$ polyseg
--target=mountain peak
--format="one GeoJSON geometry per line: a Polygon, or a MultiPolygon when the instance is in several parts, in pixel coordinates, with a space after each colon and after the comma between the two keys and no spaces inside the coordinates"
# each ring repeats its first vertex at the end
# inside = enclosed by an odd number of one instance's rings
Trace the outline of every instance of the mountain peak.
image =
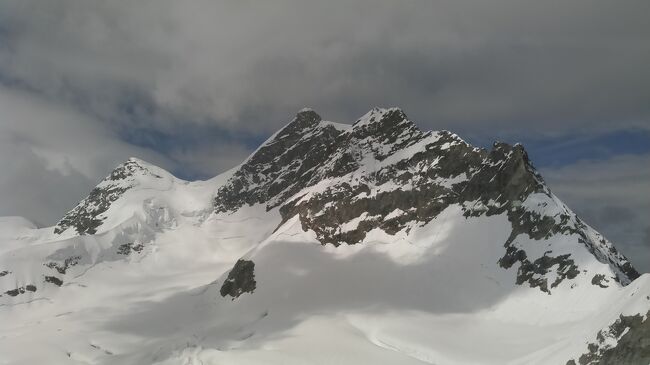
{"type": "Polygon", "coordinates": [[[290,123],[281,130],[280,136],[290,134],[316,127],[322,119],[320,115],[316,113],[313,109],[307,108],[302,108],[296,115],[290,123]]]}
{"type": "Polygon", "coordinates": [[[114,202],[121,198],[126,192],[138,186],[157,185],[160,181],[173,180],[172,175],[160,168],[135,157],[131,157],[126,161],[113,169],[110,174],[99,183],[95,188],[90,191],[89,195],[63,217],[54,228],[54,234],[61,234],[71,228],[75,229],[77,234],[83,235],[96,233],[98,228],[102,225],[105,218],[104,214],[114,202]]]}
{"type": "Polygon", "coordinates": [[[141,159],[136,157],[130,157],[122,164],[131,164],[138,165],[144,168],[148,167],[149,166],[153,166],[152,164],[141,159]]]}
{"type": "MultiPolygon", "coordinates": [[[[300,114],[269,144],[260,149],[216,194],[214,202],[216,212],[232,212],[245,205],[265,204],[267,211],[279,207],[283,223],[297,215],[304,230],[312,230],[321,244],[355,244],[363,242],[372,230],[379,229],[389,234],[406,234],[416,226],[427,224],[451,206],[460,206],[465,217],[480,217],[506,214],[512,225],[512,238],[503,244],[508,250],[501,261],[506,268],[519,261],[528,271],[522,271],[518,280],[548,293],[564,279],[571,280],[574,271],[558,273],[553,269],[538,266],[516,250],[519,234],[535,240],[544,239],[547,235],[572,233],[580,236],[580,242],[599,255],[600,260],[611,263],[621,273],[616,279],[625,284],[634,276],[632,271],[623,269],[629,262],[609,244],[596,242],[587,235],[583,226],[556,201],[531,163],[523,146],[497,142],[489,152],[472,146],[450,131],[423,132],[398,108],[373,108],[346,130],[331,128],[306,128],[319,124],[320,116],[309,109],[300,114]],[[520,206],[532,196],[561,212],[558,216],[545,216],[520,206]],[[400,212],[388,219],[382,218],[391,212],[400,212]],[[549,281],[552,275],[561,275],[560,279],[549,281]]],[[[561,259],[551,255],[538,259],[543,263],[561,259]]],[[[573,267],[569,259],[562,259],[562,270],[573,267]]]]}
{"type": "Polygon", "coordinates": [[[390,143],[394,142],[399,138],[409,138],[421,134],[420,130],[413,122],[409,120],[405,113],[399,108],[379,108],[375,107],[355,122],[352,126],[352,134],[358,139],[371,138],[370,143],[390,143]]]}
{"type": "Polygon", "coordinates": [[[301,109],[297,112],[297,114],[308,113],[315,113],[315,110],[313,108],[307,107],[305,107],[301,109]]]}
{"type": "Polygon", "coordinates": [[[197,183],[179,182],[163,170],[134,157],[119,165],[51,230],[34,228],[18,219],[0,219],[0,313],[8,328],[21,328],[20,335],[2,338],[0,349],[13,349],[36,343],[38,358],[29,357],[34,351],[7,351],[11,363],[73,362],[85,358],[98,363],[184,363],[208,361],[283,363],[289,357],[304,364],[327,344],[333,349],[362,349],[348,357],[359,363],[398,363],[445,362],[498,364],[509,363],[568,364],[585,360],[614,359],[604,351],[616,350],[620,360],[645,346],[642,340],[650,331],[650,275],[640,276],[612,244],[578,218],[544,184],[521,145],[496,142],[490,150],[473,147],[449,131],[420,131],[399,108],[374,109],[348,128],[325,122],[311,109],[302,110],[239,166],[215,179],[197,183]],[[279,350],[272,353],[256,346],[269,343],[279,350]],[[439,339],[462,339],[454,344],[439,339]],[[483,344],[475,354],[474,342],[483,344]]]}
{"type": "MultiPolygon", "coordinates": [[[[399,125],[402,127],[409,126],[415,127],[414,123],[410,121],[402,109],[395,107],[386,108],[374,107],[353,123],[349,129],[360,131],[364,130],[376,132],[393,128],[399,125]]],[[[303,108],[297,112],[296,116],[278,133],[278,137],[320,126],[323,121],[321,116],[312,108],[303,108]]],[[[337,123],[326,122],[332,125],[337,123]]]]}
{"type": "Polygon", "coordinates": [[[113,170],[103,181],[110,180],[115,181],[127,179],[137,172],[144,172],[148,171],[146,164],[143,160],[138,159],[134,157],[130,157],[127,161],[116,166],[113,170]]]}
{"type": "Polygon", "coordinates": [[[353,124],[353,128],[362,128],[369,125],[378,124],[382,124],[400,122],[406,120],[408,120],[405,114],[401,109],[396,107],[386,108],[374,107],[369,111],[361,117],[353,124]]]}

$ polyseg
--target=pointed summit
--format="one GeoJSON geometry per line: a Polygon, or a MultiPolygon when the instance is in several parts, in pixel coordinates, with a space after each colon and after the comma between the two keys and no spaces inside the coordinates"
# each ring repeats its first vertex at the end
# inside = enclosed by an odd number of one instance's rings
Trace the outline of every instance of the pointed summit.
{"type": "Polygon", "coordinates": [[[335,150],[337,141],[343,132],[328,124],[321,123],[322,119],[313,109],[301,109],[287,125],[263,144],[254,154],[250,156],[242,166],[233,176],[226,185],[220,188],[214,201],[216,210],[220,212],[229,211],[245,205],[252,205],[260,203],[267,203],[269,208],[277,205],[301,189],[303,186],[313,184],[312,180],[318,171],[317,167],[324,165],[335,150]]]}
{"type": "Polygon", "coordinates": [[[131,157],[125,162],[117,166],[109,175],[105,180],[111,180],[115,181],[119,180],[123,180],[129,177],[138,172],[142,172],[147,170],[142,163],[143,161],[133,157],[131,157]]]}
{"type": "Polygon", "coordinates": [[[122,197],[124,193],[138,186],[148,186],[153,184],[166,183],[174,179],[172,175],[160,168],[137,158],[131,157],[125,162],[119,165],[92,190],[89,195],[63,217],[54,228],[54,234],[61,234],[70,228],[74,228],[79,235],[94,234],[106,218],[102,215],[110,208],[113,203],[122,197]]]}
{"type": "Polygon", "coordinates": [[[296,117],[298,117],[302,115],[307,115],[307,116],[311,115],[316,116],[319,120],[320,118],[320,117],[314,109],[308,107],[304,107],[306,108],[303,108],[297,112],[296,117]]]}
{"type": "Polygon", "coordinates": [[[390,154],[422,139],[425,135],[406,115],[401,109],[395,107],[386,109],[375,107],[359,119],[353,124],[351,133],[354,138],[360,141],[366,141],[361,143],[367,145],[367,148],[373,151],[376,158],[382,160],[390,154]]]}
{"type": "Polygon", "coordinates": [[[300,134],[306,130],[316,127],[322,119],[320,115],[313,110],[308,108],[304,108],[298,112],[291,122],[281,130],[276,139],[279,138],[284,138],[293,136],[296,137],[300,134]]]}
{"type": "Polygon", "coordinates": [[[405,113],[400,109],[395,107],[386,109],[375,107],[355,122],[352,127],[357,138],[364,138],[373,135],[390,134],[394,134],[405,129],[413,131],[420,131],[413,122],[409,120],[405,113]]]}
{"type": "Polygon", "coordinates": [[[406,116],[403,111],[399,108],[395,107],[387,108],[374,107],[357,120],[352,126],[358,127],[369,124],[377,123],[381,123],[386,115],[392,115],[406,119],[406,116]]]}

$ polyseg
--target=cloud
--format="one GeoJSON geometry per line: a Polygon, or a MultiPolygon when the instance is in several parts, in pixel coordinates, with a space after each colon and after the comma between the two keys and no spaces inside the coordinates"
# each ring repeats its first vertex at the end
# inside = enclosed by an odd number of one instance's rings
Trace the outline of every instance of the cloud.
{"type": "Polygon", "coordinates": [[[11,158],[0,158],[0,170],[4,173],[0,180],[0,216],[21,216],[28,217],[39,226],[51,225],[68,210],[89,191],[89,187],[93,185],[94,181],[72,169],[66,173],[56,170],[47,169],[47,162],[35,154],[31,149],[20,146],[6,145],[4,139],[0,149],[3,156],[15,156],[11,158]],[[17,158],[15,154],[20,154],[17,158]]]}
{"type": "Polygon", "coordinates": [[[648,189],[650,182],[650,154],[644,155],[623,155],[600,161],[584,161],[559,168],[548,168],[541,171],[551,189],[584,220],[602,233],[609,239],[631,260],[640,271],[650,272],[650,195],[648,189]]]}
{"type": "Polygon", "coordinates": [[[245,146],[239,144],[223,141],[192,148],[178,148],[171,152],[171,157],[181,165],[189,167],[185,169],[184,174],[190,176],[197,176],[203,178],[207,178],[216,176],[216,172],[222,172],[228,169],[236,166],[243,162],[253,151],[245,146]]]}
{"type": "Polygon", "coordinates": [[[0,179],[0,215],[23,215],[41,225],[52,224],[87,194],[97,182],[111,171],[113,167],[132,156],[138,156],[163,165],[171,165],[170,160],[155,152],[121,142],[112,130],[104,127],[101,123],[86,115],[27,93],[19,92],[0,87],[0,179]]]}
{"type": "MultiPolygon", "coordinates": [[[[279,1],[269,2],[195,0],[90,1],[86,0],[5,0],[0,5],[0,168],[9,172],[0,177],[0,214],[23,214],[48,225],[76,202],[115,165],[133,154],[187,177],[209,177],[238,163],[248,152],[305,106],[313,107],[327,119],[349,123],[374,106],[401,106],[422,128],[448,129],[481,142],[498,138],[548,141],[576,135],[586,142],[550,151],[536,148],[551,163],[568,163],[595,153],[587,144],[602,145],[600,135],[623,141],[640,130],[650,131],[650,29],[648,0],[614,2],[605,0],[549,1],[422,1],[400,2],[385,0],[279,1]]],[[[649,180],[640,166],[649,166],[646,149],[624,150],[639,156],[612,157],[622,148],[615,143],[596,160],[543,170],[552,188],[585,219],[612,239],[640,266],[648,268],[647,239],[649,180]]]]}
{"type": "Polygon", "coordinates": [[[647,21],[648,2],[565,1],[528,2],[512,1],[470,2],[442,1],[429,2],[359,1],[306,2],[281,0],[271,3],[197,0],[113,1],[54,0],[44,3],[31,0],[6,0],[0,7],[0,22],[3,26],[0,68],[4,78],[34,90],[81,105],[85,109],[115,123],[156,123],[158,129],[176,123],[217,123],[228,128],[268,134],[278,128],[296,110],[309,105],[335,120],[350,121],[374,105],[399,105],[427,127],[489,132],[495,128],[508,129],[516,134],[531,130],[541,133],[557,133],[578,128],[588,131],[634,126],[648,129],[650,81],[650,27],[647,21]]]}
{"type": "Polygon", "coordinates": [[[148,141],[136,140],[134,132],[113,128],[105,122],[85,113],[76,110],[69,105],[39,97],[32,93],[0,87],[0,181],[0,216],[13,215],[23,216],[42,226],[53,224],[87,194],[91,189],[117,165],[132,156],[141,158],[187,177],[211,177],[239,163],[250,153],[250,149],[240,144],[210,134],[181,136],[179,131],[174,131],[169,135],[147,131],[141,132],[150,138],[155,134],[159,137],[148,141]]]}

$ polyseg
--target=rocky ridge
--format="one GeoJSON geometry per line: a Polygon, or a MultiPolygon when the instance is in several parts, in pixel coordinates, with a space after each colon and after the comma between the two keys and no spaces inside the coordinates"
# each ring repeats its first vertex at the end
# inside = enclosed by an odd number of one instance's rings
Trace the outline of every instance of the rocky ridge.
{"type": "Polygon", "coordinates": [[[644,315],[639,314],[630,316],[620,315],[616,321],[606,328],[599,331],[596,337],[596,341],[587,345],[588,351],[581,355],[576,359],[569,360],[566,365],[634,364],[650,364],[650,311],[644,315]]]}
{"type": "Polygon", "coordinates": [[[487,216],[506,213],[512,225],[512,231],[504,246],[504,254],[498,264],[504,269],[517,269],[517,283],[530,285],[548,293],[565,280],[575,279],[580,270],[570,255],[556,255],[549,251],[538,257],[530,257],[517,241],[521,236],[540,241],[555,235],[572,235],[601,261],[612,265],[617,273],[612,279],[625,284],[639,276],[626,258],[601,236],[594,236],[591,229],[554,197],[531,163],[523,146],[495,143],[491,151],[473,147],[451,132],[422,132],[399,108],[381,109],[375,108],[347,128],[337,128],[324,121],[313,110],[304,110],[249,158],[217,193],[214,199],[215,212],[232,212],[246,205],[264,204],[267,210],[278,208],[282,216],[281,224],[298,215],[304,231],[313,230],[321,243],[334,245],[362,243],[370,231],[377,229],[393,235],[426,224],[451,205],[456,204],[462,207],[466,217],[487,216]],[[540,206],[528,206],[523,202],[535,200],[540,206]],[[550,216],[544,208],[550,205],[555,214],[550,216]]]}

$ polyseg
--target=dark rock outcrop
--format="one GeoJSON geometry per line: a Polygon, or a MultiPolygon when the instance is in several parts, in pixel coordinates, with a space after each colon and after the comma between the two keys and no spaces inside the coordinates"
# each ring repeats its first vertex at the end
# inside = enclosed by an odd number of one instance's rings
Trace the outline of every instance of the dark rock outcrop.
{"type": "Polygon", "coordinates": [[[81,259],[81,256],[73,256],[71,257],[65,258],[62,262],[58,262],[52,261],[45,264],[46,267],[56,270],[60,274],[66,274],[67,270],[72,267],[77,265],[81,259]]]}
{"type": "Polygon", "coordinates": [[[3,294],[8,295],[14,297],[27,292],[36,292],[37,290],[36,286],[30,284],[28,285],[22,286],[15,289],[9,290],[3,294]]]}
{"type": "Polygon", "coordinates": [[[220,290],[221,297],[231,296],[234,299],[245,293],[252,293],[256,288],[256,284],[254,270],[255,265],[253,261],[240,259],[236,263],[233,268],[229,273],[220,290]]]}
{"type": "Polygon", "coordinates": [[[591,281],[592,286],[593,285],[598,286],[602,288],[606,288],[610,286],[606,284],[610,281],[607,279],[606,279],[605,275],[601,274],[595,274],[591,281]]]}
{"type": "Polygon", "coordinates": [[[640,315],[626,316],[622,315],[612,324],[607,328],[598,332],[595,343],[589,343],[587,347],[588,351],[576,359],[568,360],[567,365],[607,365],[611,364],[622,365],[643,365],[650,364],[650,318],[650,311],[644,316],[640,315]],[[613,339],[617,345],[613,346],[606,344],[613,339]]]}
{"type": "Polygon", "coordinates": [[[60,287],[63,283],[63,281],[57,277],[53,276],[45,276],[45,282],[51,283],[55,285],[60,287]]]}
{"type": "Polygon", "coordinates": [[[126,256],[130,255],[133,252],[139,253],[144,249],[144,245],[142,244],[137,244],[133,242],[129,243],[121,244],[117,249],[117,254],[126,256]]]}

